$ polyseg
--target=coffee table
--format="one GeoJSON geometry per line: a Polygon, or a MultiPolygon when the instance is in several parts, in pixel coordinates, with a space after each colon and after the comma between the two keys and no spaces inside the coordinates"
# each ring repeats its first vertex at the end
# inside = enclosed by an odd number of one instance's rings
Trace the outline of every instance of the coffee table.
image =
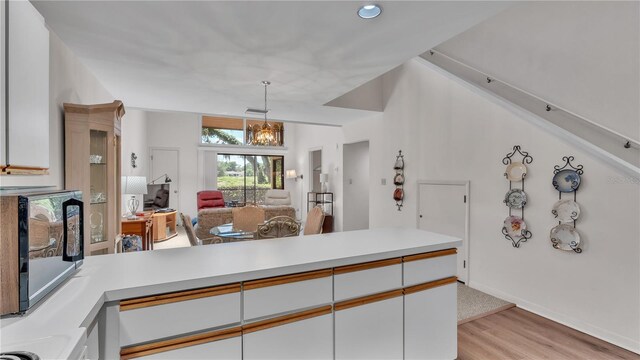
{"type": "Polygon", "coordinates": [[[214,227],[210,229],[210,234],[218,237],[223,239],[224,242],[228,242],[249,240],[253,240],[255,237],[255,233],[248,231],[240,231],[233,229],[233,223],[229,223],[214,227]]]}

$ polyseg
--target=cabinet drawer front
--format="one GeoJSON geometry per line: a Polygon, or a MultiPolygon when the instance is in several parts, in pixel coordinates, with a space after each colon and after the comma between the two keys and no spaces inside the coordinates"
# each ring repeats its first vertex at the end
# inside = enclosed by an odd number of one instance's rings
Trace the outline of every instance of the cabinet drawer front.
{"type": "Polygon", "coordinates": [[[454,253],[450,255],[438,256],[424,259],[409,261],[407,261],[405,257],[404,268],[404,286],[409,286],[417,284],[424,283],[456,275],[457,270],[456,265],[456,254],[454,253]]]}
{"type": "MultiPolygon", "coordinates": [[[[166,303],[158,305],[136,308],[120,312],[120,346],[125,346],[187,333],[236,323],[240,323],[240,294],[238,285],[238,292],[197,298],[188,300],[166,303]]],[[[126,308],[121,305],[121,309],[126,308]]]]}
{"type": "Polygon", "coordinates": [[[363,263],[363,270],[347,271],[341,270],[349,267],[335,269],[334,282],[334,300],[338,301],[383,292],[389,290],[397,289],[402,287],[402,270],[401,259],[399,258],[369,264],[373,265],[386,263],[389,265],[381,266],[367,267],[363,263]]]}
{"type": "Polygon", "coordinates": [[[324,315],[265,329],[252,332],[243,335],[243,359],[314,359],[333,359],[333,321],[331,313],[324,315]]]}
{"type": "Polygon", "coordinates": [[[403,297],[399,296],[388,299],[349,308],[335,312],[335,359],[403,359],[403,297]]]}
{"type": "Polygon", "coordinates": [[[452,283],[405,295],[405,359],[455,359],[457,355],[457,304],[456,300],[457,284],[452,283]]]}
{"type": "Polygon", "coordinates": [[[183,360],[192,359],[231,360],[242,360],[242,340],[241,336],[237,336],[231,338],[204,343],[146,355],[138,356],[122,356],[122,359],[130,359],[134,358],[143,359],[185,359],[183,360]]]}
{"type": "Polygon", "coordinates": [[[244,319],[249,320],[278,314],[282,313],[331,303],[332,299],[332,283],[331,270],[311,273],[318,277],[307,280],[288,282],[282,282],[290,279],[281,280],[288,277],[272,278],[272,283],[278,285],[269,285],[265,281],[266,286],[254,287],[252,282],[245,283],[245,287],[243,292],[244,300],[244,319]]]}

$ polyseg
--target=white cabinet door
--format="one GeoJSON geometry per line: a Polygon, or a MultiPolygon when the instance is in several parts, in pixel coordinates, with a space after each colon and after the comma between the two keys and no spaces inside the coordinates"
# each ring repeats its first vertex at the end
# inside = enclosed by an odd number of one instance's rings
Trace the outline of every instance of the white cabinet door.
{"type": "Polygon", "coordinates": [[[330,269],[305,273],[245,282],[243,294],[243,307],[244,321],[269,316],[274,316],[279,314],[332,303],[332,273],[330,269]],[[303,278],[321,276],[309,280],[297,281],[303,278]]]}
{"type": "Polygon", "coordinates": [[[240,292],[235,293],[212,296],[129,310],[120,311],[120,329],[119,333],[121,346],[127,346],[133,344],[141,343],[221,326],[229,325],[240,322],[240,292]]]}
{"type": "Polygon", "coordinates": [[[8,92],[7,96],[8,100],[6,104],[8,115],[5,120],[7,124],[6,138],[8,147],[5,160],[9,165],[44,168],[49,168],[49,32],[45,25],[43,18],[28,0],[8,1],[8,30],[7,57],[8,61],[6,79],[8,92]]]}
{"type": "Polygon", "coordinates": [[[350,266],[334,269],[334,301],[338,301],[387,291],[397,289],[402,287],[402,270],[401,259],[384,260],[376,263],[391,263],[391,265],[369,268],[362,270],[350,271],[350,266]]]}
{"type": "Polygon", "coordinates": [[[333,359],[333,321],[331,313],[324,315],[244,334],[243,339],[243,360],[274,359],[297,359],[301,360],[312,359],[333,359]]]}
{"type": "Polygon", "coordinates": [[[395,360],[403,358],[403,300],[401,295],[393,298],[335,311],[335,359],[391,359],[395,360]]]}
{"type": "MultiPolygon", "coordinates": [[[[405,260],[404,267],[404,273],[403,284],[405,287],[455,276],[456,272],[456,261],[457,255],[454,253],[450,255],[433,257],[421,260],[409,261],[405,260]]],[[[445,253],[451,250],[446,250],[442,252],[445,253]]],[[[407,257],[404,259],[410,259],[413,257],[407,257]]]]}
{"type": "Polygon", "coordinates": [[[149,359],[184,360],[195,359],[222,360],[242,360],[242,340],[240,336],[232,338],[214,341],[202,344],[195,345],[153,354],[136,358],[140,359],[149,359]]]}
{"type": "Polygon", "coordinates": [[[405,359],[435,359],[439,360],[446,359],[455,359],[457,355],[457,283],[453,283],[437,287],[405,295],[405,359]]]}

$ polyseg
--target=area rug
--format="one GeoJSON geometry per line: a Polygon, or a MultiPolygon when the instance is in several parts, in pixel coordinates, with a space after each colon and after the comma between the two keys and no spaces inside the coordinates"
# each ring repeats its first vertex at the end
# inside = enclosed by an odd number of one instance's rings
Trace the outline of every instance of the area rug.
{"type": "Polygon", "coordinates": [[[458,295],[457,299],[458,317],[458,325],[514,307],[516,305],[482,292],[471,288],[458,282],[458,295]]]}

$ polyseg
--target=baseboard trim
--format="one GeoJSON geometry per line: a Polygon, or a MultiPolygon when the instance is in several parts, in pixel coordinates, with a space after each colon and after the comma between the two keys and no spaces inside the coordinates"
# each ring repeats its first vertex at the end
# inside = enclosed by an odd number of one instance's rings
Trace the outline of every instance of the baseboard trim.
{"type": "Polygon", "coordinates": [[[516,304],[516,306],[579,331],[610,343],[635,353],[640,354],[640,341],[634,340],[580,320],[563,315],[553,311],[545,307],[508,294],[477,282],[473,281],[473,288],[491,295],[516,304]]]}
{"type": "Polygon", "coordinates": [[[484,313],[472,316],[468,318],[458,321],[458,325],[462,325],[462,324],[476,320],[487,316],[495,314],[502,311],[507,310],[511,308],[516,307],[516,305],[512,303],[511,303],[499,307],[484,313]]]}

